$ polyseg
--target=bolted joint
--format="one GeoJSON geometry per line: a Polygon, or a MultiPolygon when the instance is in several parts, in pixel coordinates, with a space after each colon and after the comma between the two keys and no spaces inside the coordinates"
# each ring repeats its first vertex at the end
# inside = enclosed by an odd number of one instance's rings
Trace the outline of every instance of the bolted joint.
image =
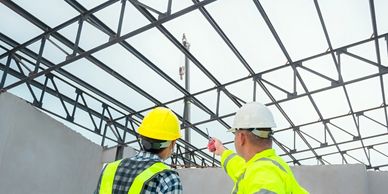
{"type": "Polygon", "coordinates": [[[73,117],[69,115],[67,115],[66,120],[72,122],[74,121],[74,117],[73,117]]]}
{"type": "Polygon", "coordinates": [[[332,87],[335,87],[339,85],[340,83],[340,81],[335,80],[337,81],[332,81],[331,84],[332,87]]]}
{"type": "Polygon", "coordinates": [[[78,94],[82,94],[83,92],[83,91],[77,88],[76,87],[75,93],[78,94]]]}
{"type": "Polygon", "coordinates": [[[292,92],[294,93],[287,93],[287,98],[292,98],[297,96],[297,92],[292,92]]]}
{"type": "Polygon", "coordinates": [[[357,112],[356,115],[357,116],[362,116],[364,114],[361,110],[361,112],[357,112]]]}
{"type": "Polygon", "coordinates": [[[117,38],[117,35],[112,35],[110,36],[108,41],[110,42],[117,38]]]}
{"type": "Polygon", "coordinates": [[[388,68],[383,66],[380,66],[379,69],[379,73],[388,73],[388,68]]]}
{"type": "Polygon", "coordinates": [[[328,146],[328,143],[326,141],[325,143],[321,143],[320,147],[324,147],[328,146]]]}
{"type": "Polygon", "coordinates": [[[53,79],[53,75],[54,76],[52,73],[48,73],[44,75],[49,79],[53,79]]]}
{"type": "Polygon", "coordinates": [[[253,80],[256,81],[261,79],[262,78],[262,74],[256,74],[253,76],[253,80]]]}
{"type": "Polygon", "coordinates": [[[82,23],[90,17],[90,14],[82,14],[81,18],[78,20],[79,25],[81,23],[82,23]]]}
{"type": "Polygon", "coordinates": [[[44,38],[47,39],[49,39],[51,35],[48,33],[46,34],[45,34],[44,38]]]}
{"type": "Polygon", "coordinates": [[[38,72],[34,71],[30,71],[32,72],[29,72],[28,76],[32,76],[36,74],[38,72]]]}
{"type": "Polygon", "coordinates": [[[34,100],[32,104],[37,107],[40,108],[42,107],[42,103],[35,100],[34,100]]]}
{"type": "Polygon", "coordinates": [[[218,87],[217,91],[220,92],[225,90],[225,86],[222,86],[218,87]]]}
{"type": "Polygon", "coordinates": [[[337,50],[336,53],[338,55],[343,54],[341,53],[347,52],[347,48],[342,48],[344,49],[337,50]]]}

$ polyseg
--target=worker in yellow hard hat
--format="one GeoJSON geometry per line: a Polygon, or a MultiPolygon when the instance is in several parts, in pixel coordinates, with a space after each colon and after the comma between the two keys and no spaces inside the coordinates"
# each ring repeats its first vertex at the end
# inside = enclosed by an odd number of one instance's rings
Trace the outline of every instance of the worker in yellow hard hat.
{"type": "Polygon", "coordinates": [[[269,109],[263,104],[256,102],[244,104],[237,112],[234,119],[233,126],[229,131],[235,134],[234,142],[237,154],[230,150],[227,150],[218,139],[213,138],[213,143],[209,146],[209,150],[214,152],[217,155],[221,156],[221,165],[226,172],[235,183],[232,193],[241,194],[250,194],[254,193],[259,194],[304,194],[308,192],[299,185],[287,163],[277,155],[272,147],[272,128],[276,126],[273,117],[269,109]]]}
{"type": "Polygon", "coordinates": [[[165,193],[178,194],[182,193],[182,185],[178,173],[170,169],[163,161],[170,157],[172,153],[177,139],[181,137],[179,121],[175,114],[169,108],[158,107],[149,112],[144,118],[138,129],[141,138],[142,150],[135,156],[107,164],[101,174],[95,194],[117,194],[128,193],[132,194],[145,193],[165,193]]]}

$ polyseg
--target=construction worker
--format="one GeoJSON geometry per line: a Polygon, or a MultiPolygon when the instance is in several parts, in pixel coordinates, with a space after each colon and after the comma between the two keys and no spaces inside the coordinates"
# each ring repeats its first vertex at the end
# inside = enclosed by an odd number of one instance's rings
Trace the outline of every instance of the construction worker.
{"type": "Polygon", "coordinates": [[[294,176],[290,168],[284,160],[277,155],[272,147],[272,136],[273,132],[271,128],[275,127],[275,123],[272,115],[269,109],[261,103],[254,102],[243,105],[237,112],[234,119],[233,128],[228,130],[235,134],[234,142],[237,154],[230,150],[227,150],[218,139],[213,138],[214,142],[208,149],[212,151],[217,155],[221,157],[221,165],[226,172],[235,183],[232,193],[259,194],[304,194],[308,192],[299,185],[294,176]]]}
{"type": "Polygon", "coordinates": [[[95,194],[136,194],[165,193],[178,194],[182,193],[182,185],[178,173],[170,169],[170,167],[163,163],[172,153],[177,139],[181,137],[180,130],[179,121],[175,114],[170,109],[159,107],[150,111],[144,118],[138,129],[141,138],[141,142],[143,149],[135,156],[107,164],[101,174],[95,194]]]}

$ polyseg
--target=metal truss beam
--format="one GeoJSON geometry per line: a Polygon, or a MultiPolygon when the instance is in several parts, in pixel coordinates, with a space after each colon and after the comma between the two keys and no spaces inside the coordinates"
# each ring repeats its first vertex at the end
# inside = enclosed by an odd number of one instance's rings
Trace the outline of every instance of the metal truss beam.
{"type": "MultiPolygon", "coordinates": [[[[388,38],[388,33],[378,35],[374,0],[369,0],[373,34],[371,38],[334,49],[332,45],[318,1],[314,0],[315,7],[328,47],[327,51],[296,61],[291,57],[259,0],[252,0],[282,52],[287,59],[287,64],[261,72],[255,72],[205,7],[216,0],[192,0],[193,5],[176,12],[171,12],[172,0],[168,0],[167,11],[163,12],[135,0],[128,0],[150,23],[123,35],[121,33],[127,0],[117,0],[107,1],[92,9],[88,10],[75,0],[64,0],[81,14],[52,28],[12,1],[4,0],[2,3],[28,21],[42,30],[41,34],[22,44],[18,43],[0,32],[0,41],[11,47],[9,50],[5,45],[0,45],[6,52],[0,55],[0,59],[7,57],[6,64],[0,64],[0,69],[3,73],[0,82],[0,93],[24,84],[33,99],[30,103],[49,113],[99,136],[102,140],[100,145],[105,146],[106,141],[111,141],[121,146],[139,143],[138,136],[135,130],[145,112],[157,106],[167,106],[176,102],[189,100],[210,117],[192,124],[178,114],[179,118],[182,122],[182,128],[190,128],[202,137],[208,137],[199,126],[206,123],[216,121],[226,128],[230,126],[223,120],[234,115],[234,113],[220,115],[219,110],[221,99],[221,92],[239,108],[245,101],[238,96],[228,91],[226,87],[248,80],[253,80],[252,98],[256,101],[256,90],[257,85],[261,88],[270,100],[267,106],[275,106],[291,127],[276,129],[275,134],[286,131],[293,131],[294,145],[287,145],[275,138],[274,142],[284,151],[281,155],[290,157],[289,162],[299,165],[306,160],[315,159],[321,164],[330,164],[325,157],[330,155],[339,154],[344,164],[350,159],[355,160],[366,165],[368,169],[378,169],[388,166],[388,164],[374,165],[371,160],[371,150],[388,157],[388,155],[375,147],[388,144],[388,142],[369,144],[365,144],[365,140],[386,136],[387,132],[367,137],[361,135],[360,117],[364,117],[377,124],[388,129],[388,118],[385,91],[384,75],[388,74],[388,68],[381,64],[381,57],[379,41],[383,38],[388,38]],[[222,83],[206,69],[204,65],[177,40],[162,24],[196,10],[198,9],[250,75],[226,83],[222,83]],[[215,86],[195,93],[189,93],[154,63],[125,40],[153,28],[157,29],[181,52],[188,57],[215,86]],[[172,86],[183,94],[183,96],[166,102],[162,102],[96,58],[93,54],[113,45],[119,45],[138,59],[172,86]],[[142,110],[135,110],[63,69],[63,67],[81,59],[85,59],[124,84],[154,104],[142,110]],[[382,105],[354,112],[346,86],[372,78],[379,78],[382,95],[382,105]],[[319,109],[312,95],[335,88],[342,88],[350,111],[346,114],[325,118],[319,109]],[[307,97],[318,116],[318,120],[296,125],[280,104],[303,97],[307,97]],[[370,74],[356,79],[344,81],[342,77],[341,64],[341,58],[344,55],[378,68],[378,73],[370,74]],[[81,39],[84,22],[88,22],[109,37],[109,41],[89,50],[82,49],[79,44],[81,39]],[[334,79],[303,65],[306,62],[322,57],[330,54],[339,77],[334,79]],[[285,68],[293,68],[293,91],[289,91],[263,78],[263,75],[271,74],[285,68]],[[121,3],[117,29],[111,29],[94,14],[116,3],[121,3]],[[326,80],[332,85],[309,91],[300,73],[300,68],[326,80]],[[375,43],[376,62],[348,51],[348,49],[371,41],[375,43]],[[48,41],[53,44],[67,56],[65,60],[56,65],[42,56],[47,46],[48,41]],[[216,90],[217,96],[215,112],[198,99],[198,95],[216,90]],[[320,140],[304,131],[302,127],[322,123],[324,132],[324,141],[320,140]],[[349,116],[356,127],[357,131],[353,133],[331,122],[332,120],[349,116]],[[45,95],[51,95],[59,100],[59,106],[63,108],[64,114],[52,111],[44,105],[45,95]],[[78,29],[75,35],[75,40],[68,40],[58,31],[64,28],[78,22],[78,29]],[[383,110],[385,117],[384,123],[364,114],[366,111],[383,110]],[[82,111],[88,115],[93,125],[85,126],[77,122],[78,111],[82,111]],[[333,128],[340,130],[350,136],[352,140],[340,141],[332,134],[333,128]],[[73,96],[65,95],[58,85],[59,81],[74,90],[73,96]],[[362,161],[348,152],[361,149],[365,155],[366,161],[362,161]],[[342,144],[359,142],[361,146],[349,149],[339,149],[342,144]],[[285,98],[277,99],[268,88],[273,88],[285,94],[285,98]],[[39,51],[35,53],[26,47],[34,43],[40,43],[39,51]],[[308,149],[296,149],[296,137],[300,137],[302,141],[298,142],[306,145],[308,149]],[[102,106],[102,110],[88,106],[90,98],[102,106]],[[337,151],[324,154],[318,154],[320,149],[332,147],[337,151]],[[302,87],[302,92],[296,93],[297,81],[302,87]],[[15,83],[5,84],[12,77],[17,79],[15,83]],[[54,42],[55,39],[66,47],[69,52],[54,42]],[[127,135],[135,136],[135,140],[127,140],[127,135]],[[45,75],[44,83],[36,81],[45,75]],[[321,146],[313,147],[312,142],[319,143],[321,146]],[[313,156],[303,157],[299,154],[312,154],[313,156]],[[328,144],[327,133],[333,143],[328,144]],[[151,13],[156,13],[159,17],[155,18],[151,13]]],[[[220,162],[200,148],[180,139],[172,159],[172,167],[198,167],[219,166],[220,162]]],[[[234,142],[226,142],[226,145],[234,142]]]]}

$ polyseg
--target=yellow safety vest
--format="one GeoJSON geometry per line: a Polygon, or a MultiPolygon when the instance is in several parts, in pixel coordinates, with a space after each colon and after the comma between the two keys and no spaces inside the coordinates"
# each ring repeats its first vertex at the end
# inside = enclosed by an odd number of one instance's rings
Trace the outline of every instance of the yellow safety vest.
{"type": "MultiPolygon", "coordinates": [[[[162,171],[169,169],[171,168],[161,162],[157,162],[152,165],[143,171],[138,175],[135,178],[130,188],[129,189],[128,194],[139,194],[142,190],[144,186],[144,183],[151,179],[155,175],[162,171]]],[[[106,166],[102,175],[99,192],[99,194],[112,194],[114,179],[117,169],[122,160],[120,160],[110,163],[106,166]]]]}
{"type": "Polygon", "coordinates": [[[239,194],[243,193],[246,194],[253,194],[251,193],[260,194],[309,194],[306,190],[298,184],[290,168],[284,160],[277,156],[274,149],[267,149],[257,154],[247,162],[241,157],[229,150],[224,151],[221,157],[221,164],[227,174],[231,177],[235,184],[232,193],[239,194]]]}

